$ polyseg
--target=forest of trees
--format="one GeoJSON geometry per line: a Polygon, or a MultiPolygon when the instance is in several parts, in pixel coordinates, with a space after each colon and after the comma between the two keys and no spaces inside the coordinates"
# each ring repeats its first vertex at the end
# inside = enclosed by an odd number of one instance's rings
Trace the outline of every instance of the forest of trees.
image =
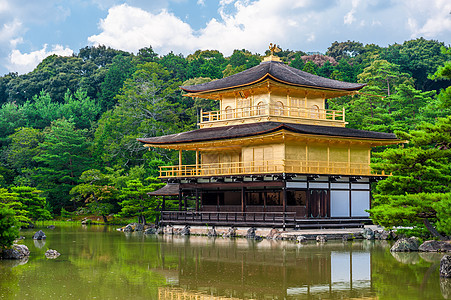
{"type": "MultiPolygon", "coordinates": [[[[92,213],[104,217],[113,214],[124,217],[153,218],[157,201],[144,197],[148,191],[162,186],[157,177],[157,166],[177,163],[177,153],[158,149],[148,151],[135,139],[169,134],[195,129],[199,110],[216,110],[216,102],[184,97],[178,86],[205,82],[234,74],[259,64],[264,55],[254,54],[246,50],[235,50],[229,58],[215,50],[198,51],[187,56],[171,53],[159,56],[151,47],[143,48],[135,54],[100,46],[81,48],[79,53],[68,57],[53,55],[46,58],[31,72],[21,75],[10,73],[0,77],[0,194],[0,230],[18,222],[28,222],[76,212],[92,213]]],[[[411,141],[408,145],[374,149],[373,168],[390,172],[394,175],[376,186],[371,214],[376,223],[386,226],[429,226],[438,229],[439,234],[451,235],[451,172],[450,168],[451,126],[451,49],[442,42],[420,38],[384,47],[352,41],[333,43],[324,55],[313,55],[300,51],[283,50],[277,54],[288,65],[317,75],[344,81],[367,83],[359,95],[328,100],[328,108],[336,109],[345,108],[350,128],[397,133],[398,137],[411,141]]]]}

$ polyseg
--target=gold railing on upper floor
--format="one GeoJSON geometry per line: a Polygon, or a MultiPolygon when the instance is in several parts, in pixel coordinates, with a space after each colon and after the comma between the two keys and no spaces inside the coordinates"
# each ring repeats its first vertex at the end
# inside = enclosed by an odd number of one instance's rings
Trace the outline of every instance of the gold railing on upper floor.
{"type": "Polygon", "coordinates": [[[342,175],[353,175],[370,176],[379,175],[383,176],[387,175],[383,171],[379,174],[372,170],[367,163],[330,162],[322,161],[287,160],[267,160],[263,161],[237,162],[231,162],[191,165],[160,166],[160,178],[187,177],[216,176],[249,175],[247,174],[277,174],[284,173],[307,174],[342,175]]]}
{"type": "Polygon", "coordinates": [[[317,107],[308,108],[300,107],[292,107],[273,104],[263,104],[261,105],[238,108],[231,108],[223,110],[205,112],[201,111],[200,119],[200,123],[205,123],[240,119],[258,117],[285,117],[297,119],[301,119],[324,120],[345,122],[345,113],[344,109],[340,111],[339,110],[321,109],[317,107]]]}

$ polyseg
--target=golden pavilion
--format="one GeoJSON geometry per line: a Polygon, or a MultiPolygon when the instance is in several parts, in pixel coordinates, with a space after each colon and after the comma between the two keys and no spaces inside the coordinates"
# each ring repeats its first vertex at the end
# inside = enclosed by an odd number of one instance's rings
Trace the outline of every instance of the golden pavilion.
{"type": "Polygon", "coordinates": [[[191,224],[265,226],[299,226],[313,220],[328,220],[330,224],[342,224],[368,221],[367,209],[371,207],[371,182],[383,178],[384,174],[376,174],[370,169],[371,147],[401,143],[394,134],[359,130],[346,128],[345,110],[327,110],[326,99],[356,94],[365,85],[339,81],[317,76],[288,66],[272,53],[256,66],[228,77],[197,85],[180,87],[190,97],[218,100],[220,110],[200,113],[199,129],[171,135],[137,139],[147,147],[179,150],[179,165],[160,166],[160,177],[169,184],[152,195],[179,195],[179,211],[163,211],[161,223],[166,224],[191,224]],[[182,160],[182,151],[194,151],[195,163],[186,165],[182,160]]]}

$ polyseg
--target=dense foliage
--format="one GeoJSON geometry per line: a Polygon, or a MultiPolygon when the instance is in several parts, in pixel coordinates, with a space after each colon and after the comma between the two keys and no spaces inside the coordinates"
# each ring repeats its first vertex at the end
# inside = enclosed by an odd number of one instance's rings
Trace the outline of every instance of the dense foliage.
{"type": "MultiPolygon", "coordinates": [[[[217,102],[183,97],[178,86],[201,83],[231,75],[259,64],[263,56],[244,50],[235,50],[229,58],[215,50],[198,51],[187,56],[171,53],[161,56],[148,46],[134,54],[101,46],[80,48],[79,53],[70,57],[48,56],[31,73],[20,75],[12,73],[0,77],[0,187],[13,198],[29,197],[27,201],[12,201],[0,207],[7,216],[14,209],[17,215],[32,220],[62,213],[66,216],[82,208],[107,220],[107,215],[137,216],[148,221],[155,216],[144,211],[159,206],[155,199],[146,198],[145,193],[158,187],[155,181],[158,164],[174,164],[178,158],[176,153],[159,149],[148,151],[135,139],[181,132],[195,128],[200,108],[206,111],[217,109],[217,102]],[[142,201],[145,209],[135,203],[142,201]],[[24,205],[30,209],[25,213],[24,205]]],[[[386,226],[407,225],[408,222],[390,222],[378,215],[377,206],[393,202],[391,195],[404,204],[406,194],[434,193],[428,199],[434,203],[432,223],[445,233],[450,222],[441,217],[448,209],[440,197],[449,190],[439,187],[449,185],[448,151],[446,120],[437,119],[449,116],[451,107],[450,66],[451,50],[440,42],[421,38],[383,48],[374,44],[364,45],[356,41],[334,42],[324,55],[287,50],[277,53],[286,64],[311,73],[337,80],[366,83],[366,87],[358,95],[328,100],[329,108],[346,109],[349,127],[361,129],[391,132],[404,131],[411,143],[402,148],[389,148],[376,159],[376,168],[382,168],[396,175],[378,185],[375,206],[372,212],[377,222],[386,226]],[[431,138],[430,126],[443,126],[442,145],[431,138]]],[[[422,214],[408,219],[411,224],[418,224],[422,214]]]]}

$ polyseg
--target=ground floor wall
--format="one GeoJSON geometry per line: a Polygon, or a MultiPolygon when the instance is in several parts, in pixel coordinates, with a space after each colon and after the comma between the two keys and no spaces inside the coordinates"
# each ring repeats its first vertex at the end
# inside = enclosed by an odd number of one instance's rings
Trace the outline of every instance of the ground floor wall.
{"type": "Polygon", "coordinates": [[[369,217],[367,210],[371,207],[371,178],[367,177],[362,178],[329,176],[320,176],[314,177],[300,176],[288,178],[280,178],[273,180],[266,180],[262,178],[251,178],[247,181],[237,182],[219,182],[215,181],[196,183],[181,183],[180,197],[185,198],[184,204],[179,208],[186,210],[209,212],[240,212],[256,213],[293,212],[297,218],[346,218],[369,217]],[[190,198],[191,202],[187,202],[186,198],[190,198]]]}

